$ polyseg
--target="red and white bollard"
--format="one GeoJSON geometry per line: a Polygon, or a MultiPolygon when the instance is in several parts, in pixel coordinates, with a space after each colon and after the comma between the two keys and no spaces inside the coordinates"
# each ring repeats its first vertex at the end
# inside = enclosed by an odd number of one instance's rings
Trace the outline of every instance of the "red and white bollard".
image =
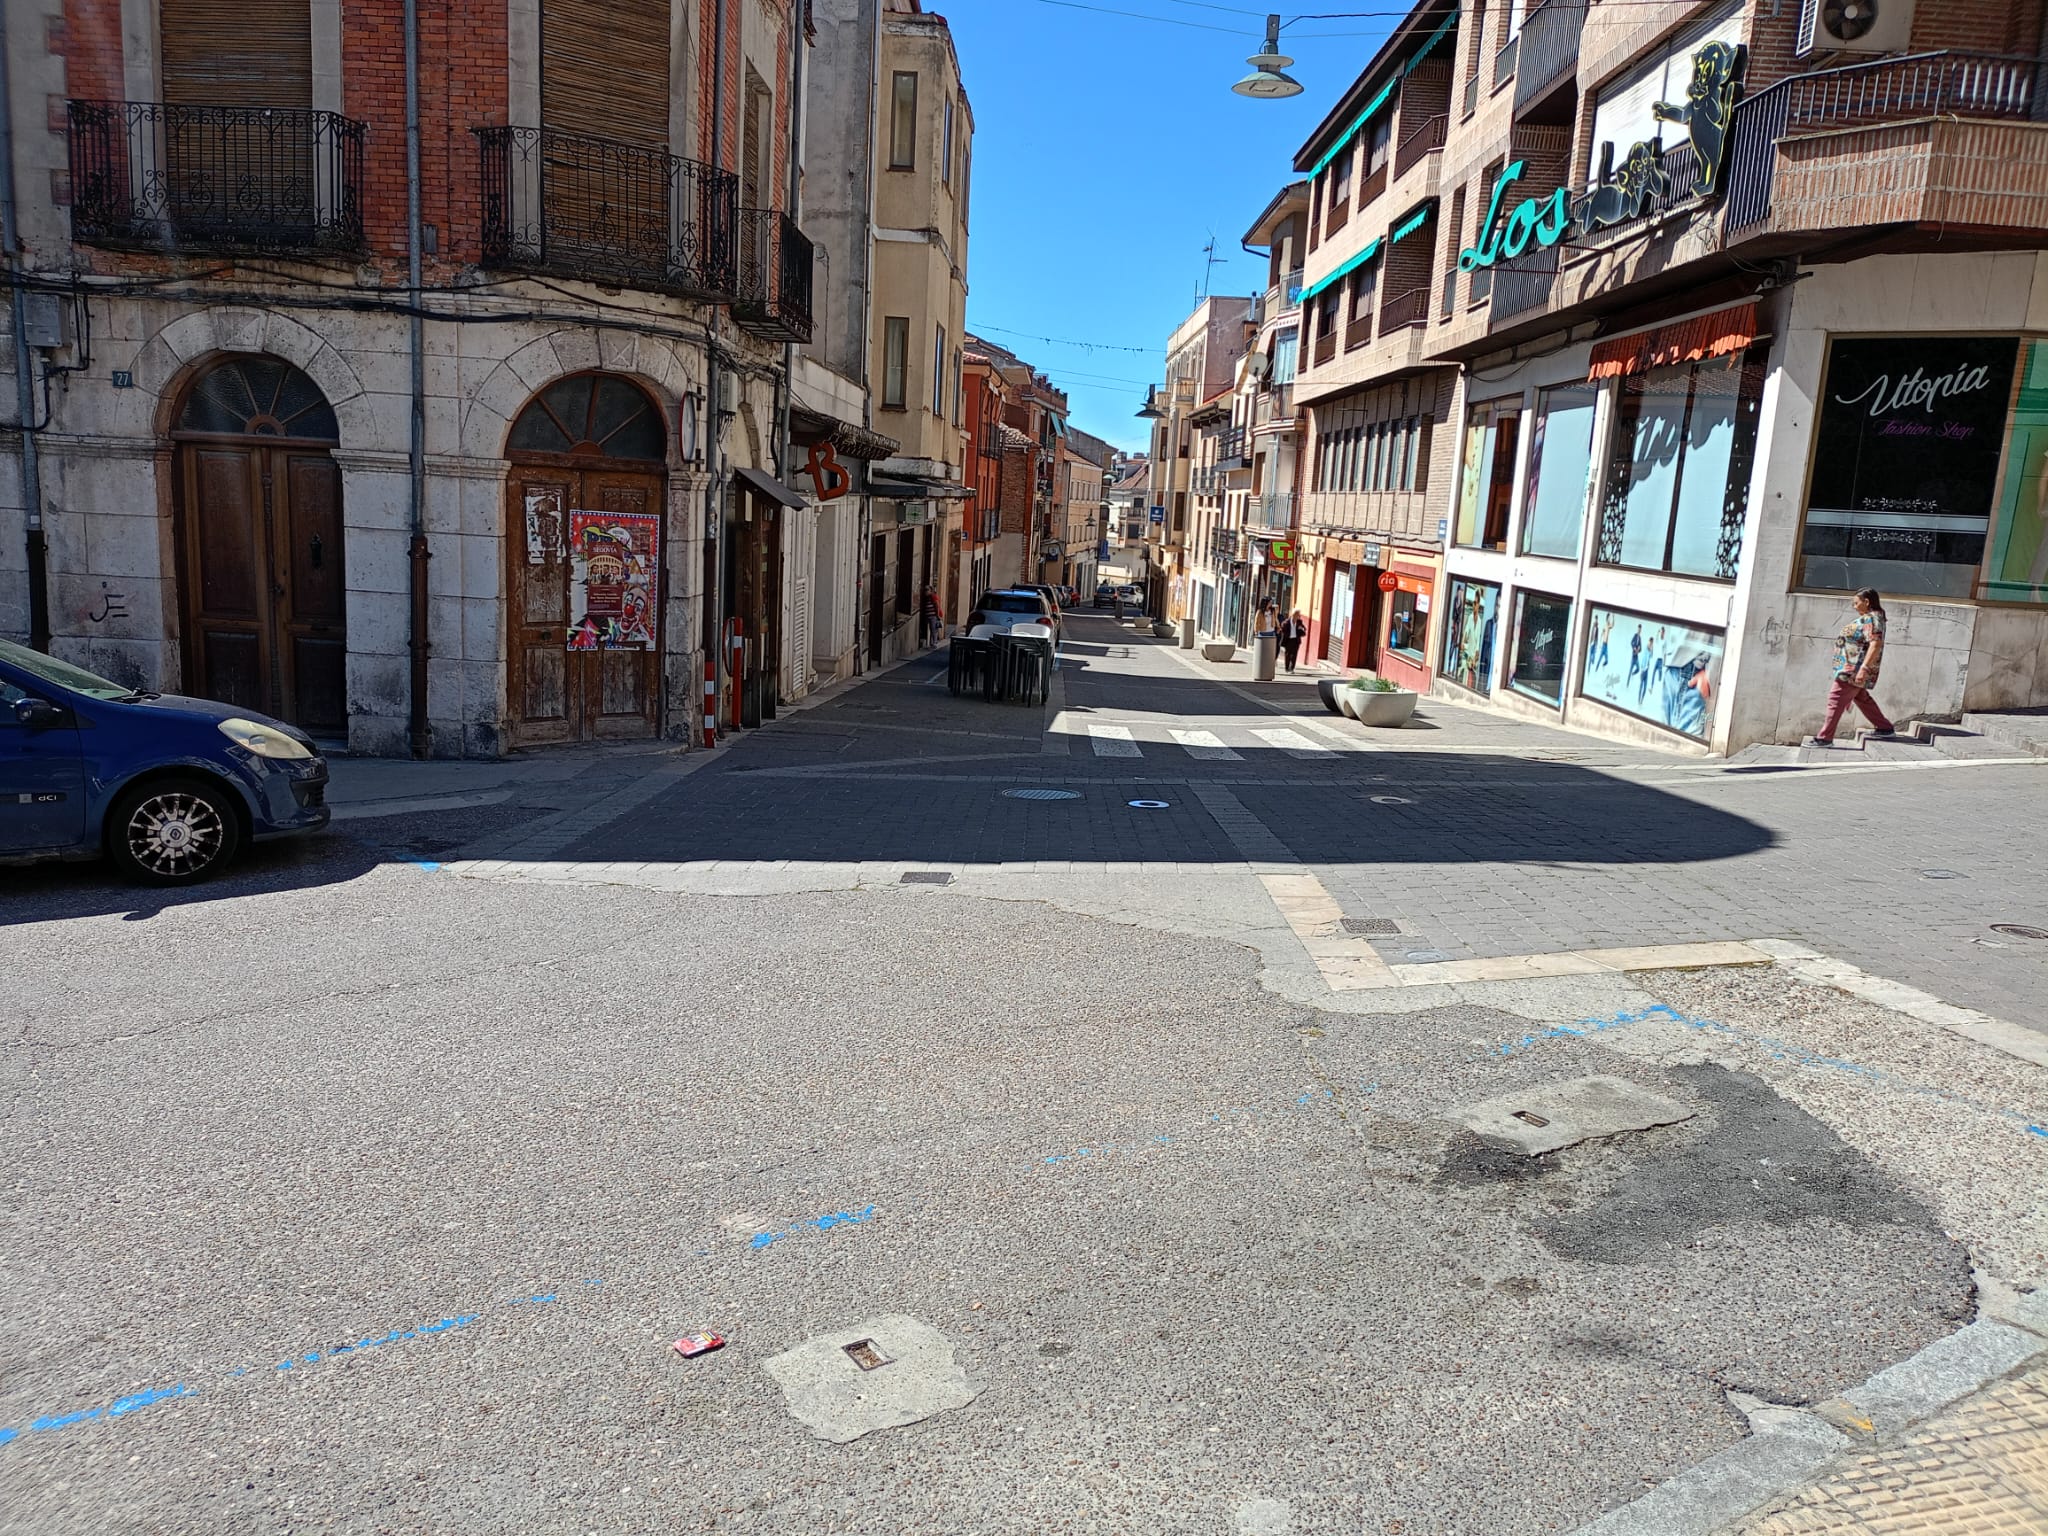
{"type": "Polygon", "coordinates": [[[703,689],[704,702],[703,706],[702,743],[705,748],[715,747],[717,738],[716,714],[717,708],[717,665],[715,655],[707,655],[705,666],[703,689]]]}

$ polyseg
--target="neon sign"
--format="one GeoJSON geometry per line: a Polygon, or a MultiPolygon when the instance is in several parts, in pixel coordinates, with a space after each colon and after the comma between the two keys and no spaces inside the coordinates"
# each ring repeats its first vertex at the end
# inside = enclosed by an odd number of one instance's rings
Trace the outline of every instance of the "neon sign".
{"type": "MultiPolygon", "coordinates": [[[[1605,145],[1599,183],[1576,202],[1566,188],[1518,204],[1501,221],[1499,214],[1504,192],[1525,172],[1525,160],[1507,166],[1494,184],[1478,244],[1459,253],[1458,268],[1468,273],[1523,254],[1533,243],[1544,249],[1638,216],[1653,199],[1670,195],[1672,188],[1656,139],[1631,145],[1617,173],[1613,168],[1613,145],[1605,145]]],[[[1746,48],[1716,41],[1695,52],[1685,104],[1653,103],[1654,118],[1686,126],[1696,169],[1688,195],[1717,196],[1732,110],[1746,60],[1746,48]]]]}

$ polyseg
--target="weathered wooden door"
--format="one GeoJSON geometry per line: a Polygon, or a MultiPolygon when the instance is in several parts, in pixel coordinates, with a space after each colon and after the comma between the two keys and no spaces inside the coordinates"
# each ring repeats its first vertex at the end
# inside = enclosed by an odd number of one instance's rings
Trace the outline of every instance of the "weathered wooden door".
{"type": "Polygon", "coordinates": [[[195,381],[179,414],[175,460],[185,684],[191,692],[290,720],[318,736],[346,733],[346,576],[340,476],[327,445],[336,436],[333,413],[306,375],[273,358],[230,358],[195,381]]]}
{"type": "Polygon", "coordinates": [[[574,471],[517,467],[509,479],[507,557],[509,701],[514,746],[653,737],[658,727],[660,660],[657,604],[656,649],[628,648],[570,649],[572,562],[568,533],[571,515],[578,510],[658,516],[662,502],[662,477],[642,472],[603,470],[574,471]]]}
{"type": "Polygon", "coordinates": [[[588,373],[568,376],[549,385],[522,410],[507,439],[510,460],[506,510],[508,710],[512,745],[647,738],[659,730],[662,565],[665,429],[657,406],[638,386],[616,375],[588,373]],[[654,578],[647,632],[651,644],[571,649],[573,582],[572,529],[578,511],[655,519],[654,578]]]}

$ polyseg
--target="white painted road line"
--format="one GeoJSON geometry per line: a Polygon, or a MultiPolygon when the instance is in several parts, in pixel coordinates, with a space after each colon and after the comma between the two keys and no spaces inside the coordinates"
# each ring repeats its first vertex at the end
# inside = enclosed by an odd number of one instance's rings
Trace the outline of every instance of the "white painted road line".
{"type": "Polygon", "coordinates": [[[1196,759],[1242,761],[1241,754],[1226,745],[1213,732],[1197,729],[1173,729],[1170,733],[1176,742],[1196,759]]]}
{"type": "Polygon", "coordinates": [[[1286,751],[1289,756],[1299,759],[1310,759],[1333,755],[1335,749],[1313,741],[1291,728],[1254,728],[1250,732],[1269,746],[1286,751]]]}
{"type": "Polygon", "coordinates": [[[1088,729],[1095,756],[1102,757],[1134,758],[1143,756],[1128,727],[1090,723],[1088,729]]]}

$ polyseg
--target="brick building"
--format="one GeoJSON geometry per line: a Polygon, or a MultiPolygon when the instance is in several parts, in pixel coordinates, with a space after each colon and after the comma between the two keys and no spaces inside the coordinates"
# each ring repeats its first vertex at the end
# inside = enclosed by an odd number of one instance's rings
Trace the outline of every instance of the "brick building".
{"type": "Polygon", "coordinates": [[[730,619],[744,658],[725,698],[749,718],[807,685],[803,648],[791,649],[790,550],[803,540],[808,498],[791,491],[788,347],[811,334],[812,246],[795,223],[792,129],[806,48],[794,1],[422,0],[410,40],[399,0],[8,0],[5,67],[27,376],[18,378],[0,482],[0,628],[127,683],[213,695],[284,716],[355,751],[485,755],[536,743],[694,734],[707,649],[724,661],[730,619]]]}
{"type": "Polygon", "coordinates": [[[2037,464],[2048,449],[2048,355],[2035,339],[2048,289],[2048,135],[2041,98],[2044,8],[2038,0],[1921,0],[1847,18],[1807,3],[1553,0],[1534,6],[1422,0],[1401,23],[1297,157],[1312,197],[1299,395],[1311,416],[1301,527],[1322,579],[1312,589],[1324,654],[1507,711],[1702,751],[1797,739],[1819,723],[1836,633],[1857,587],[1878,587],[1891,606],[1881,699],[1898,718],[2048,702],[2048,540],[2037,464]]]}

